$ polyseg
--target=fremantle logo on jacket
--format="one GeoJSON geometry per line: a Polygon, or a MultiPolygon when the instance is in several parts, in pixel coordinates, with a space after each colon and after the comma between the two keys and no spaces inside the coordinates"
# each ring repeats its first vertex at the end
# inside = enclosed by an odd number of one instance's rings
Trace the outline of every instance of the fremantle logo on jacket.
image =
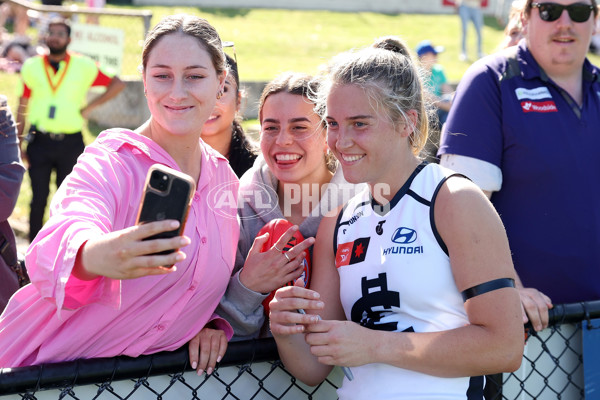
{"type": "Polygon", "coordinates": [[[527,113],[532,112],[544,113],[551,112],[557,112],[558,110],[555,103],[552,99],[552,95],[547,87],[543,86],[529,89],[520,87],[515,89],[515,93],[518,100],[521,100],[520,104],[523,112],[527,113]],[[543,99],[547,99],[549,100],[539,101],[543,99]]]}

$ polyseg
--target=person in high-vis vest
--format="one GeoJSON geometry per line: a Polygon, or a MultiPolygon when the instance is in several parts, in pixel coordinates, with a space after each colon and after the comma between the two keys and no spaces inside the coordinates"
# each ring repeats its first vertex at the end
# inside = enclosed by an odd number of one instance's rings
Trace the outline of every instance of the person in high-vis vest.
{"type": "Polygon", "coordinates": [[[25,62],[21,71],[20,99],[17,118],[20,142],[23,142],[26,122],[30,125],[26,139],[28,143],[24,158],[27,163],[32,190],[29,238],[31,242],[42,226],[50,185],[51,173],[55,169],[57,188],[71,171],[79,155],[83,152],[84,144],[81,132],[85,120],[93,109],[116,96],[126,85],[116,76],[111,77],[97,65],[95,61],[85,56],[67,51],[70,40],[71,29],[67,20],[57,18],[50,21],[45,39],[49,54],[32,57],[25,62]],[[91,86],[105,86],[107,91],[83,107],[88,90],[91,86]]]}

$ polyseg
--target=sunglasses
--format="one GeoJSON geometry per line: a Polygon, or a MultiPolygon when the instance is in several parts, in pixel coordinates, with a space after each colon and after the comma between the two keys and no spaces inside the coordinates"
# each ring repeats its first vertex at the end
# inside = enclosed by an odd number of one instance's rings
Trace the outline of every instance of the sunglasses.
{"type": "Polygon", "coordinates": [[[223,41],[222,44],[223,49],[228,48],[232,48],[233,53],[233,57],[237,65],[237,56],[235,48],[235,45],[233,41],[223,41]]]}
{"type": "Polygon", "coordinates": [[[588,4],[578,3],[571,4],[567,6],[549,2],[547,3],[531,3],[531,8],[538,8],[540,17],[543,21],[550,22],[558,20],[562,14],[562,12],[566,9],[570,18],[573,22],[580,23],[586,22],[594,9],[594,6],[588,4]]]}

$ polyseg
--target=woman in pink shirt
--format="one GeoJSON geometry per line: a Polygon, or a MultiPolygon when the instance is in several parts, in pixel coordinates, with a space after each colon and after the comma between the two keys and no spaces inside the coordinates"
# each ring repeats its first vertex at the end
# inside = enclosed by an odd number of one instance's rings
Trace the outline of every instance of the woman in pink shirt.
{"type": "Polygon", "coordinates": [[[103,132],[86,149],[74,169],[53,198],[50,218],[27,251],[26,262],[32,282],[14,295],[0,318],[0,367],[14,367],[84,358],[140,355],[176,349],[189,342],[191,364],[199,373],[210,373],[225,351],[233,329],[213,312],[225,290],[231,274],[239,232],[236,216],[236,201],[238,182],[226,159],[201,141],[200,132],[222,92],[225,79],[225,61],[218,34],[206,20],[188,15],[166,17],[148,34],[142,54],[143,80],[151,118],[136,130],[114,129],[103,132]],[[176,221],[162,221],[136,226],[135,222],[147,171],[156,162],[189,174],[197,185],[183,235],[168,239],[142,240],[159,232],[174,230],[176,221]],[[177,251],[164,255],[150,255],[170,248],[177,251]]]}

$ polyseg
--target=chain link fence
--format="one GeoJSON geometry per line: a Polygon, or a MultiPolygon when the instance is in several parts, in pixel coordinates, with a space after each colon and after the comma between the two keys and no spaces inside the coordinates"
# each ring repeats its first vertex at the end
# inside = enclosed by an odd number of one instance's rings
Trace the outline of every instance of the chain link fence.
{"type": "MultiPolygon", "coordinates": [[[[277,349],[272,338],[230,343],[227,353],[213,375],[198,377],[189,365],[187,347],[178,350],[133,358],[128,357],[82,360],[37,366],[0,370],[0,398],[5,399],[158,399],[328,399],[338,398],[335,391],[342,383],[343,374],[337,366],[326,380],[317,387],[307,386],[298,381],[286,370],[278,359],[277,349]]],[[[594,392],[594,375],[598,378],[597,366],[600,354],[588,353],[581,338],[590,332],[600,333],[600,320],[591,320],[600,317],[600,301],[555,306],[551,313],[551,327],[538,333],[526,327],[529,336],[521,368],[514,373],[496,375],[489,380],[486,398],[515,400],[534,399],[585,399],[587,394],[594,392]],[[586,362],[596,366],[592,372],[584,373],[586,362]]],[[[595,352],[600,352],[600,345],[595,352]]]]}

